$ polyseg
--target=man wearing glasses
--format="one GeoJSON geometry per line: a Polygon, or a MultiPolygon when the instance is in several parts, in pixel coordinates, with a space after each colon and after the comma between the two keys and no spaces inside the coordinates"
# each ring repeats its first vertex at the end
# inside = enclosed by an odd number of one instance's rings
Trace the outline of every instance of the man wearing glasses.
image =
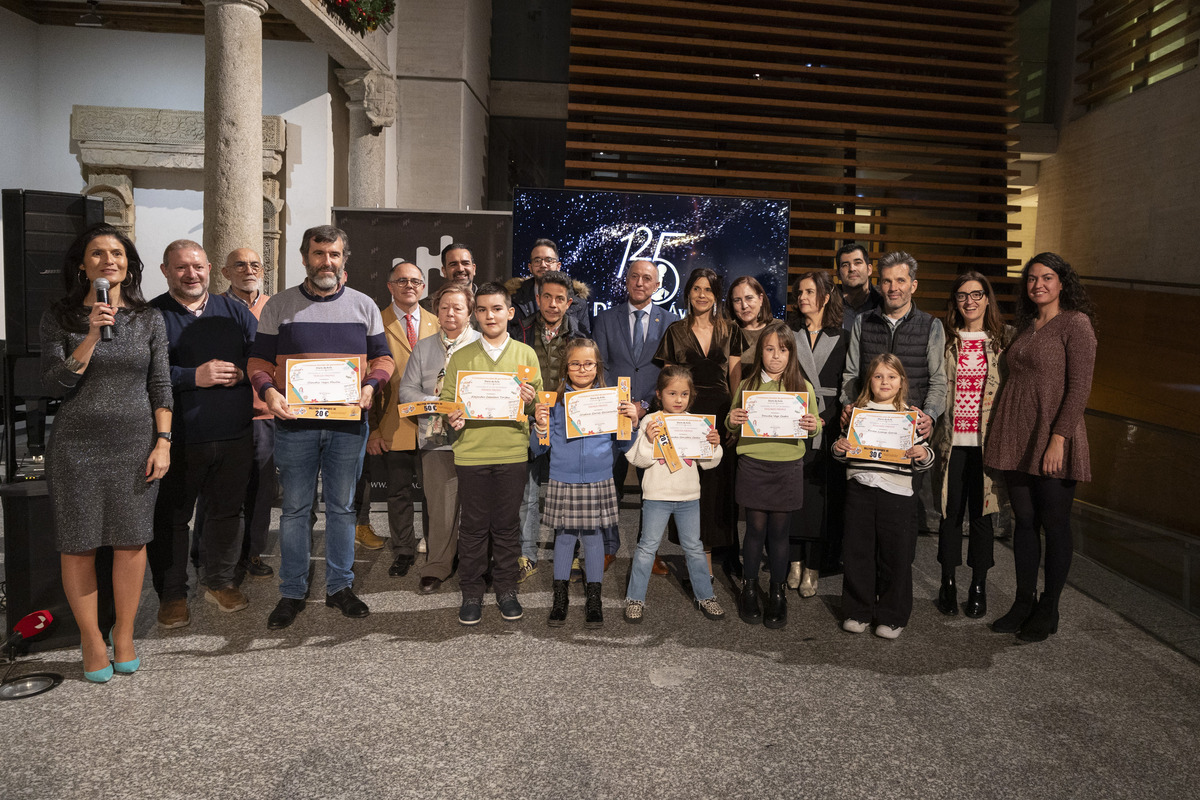
{"type": "MultiPolygon", "coordinates": [[[[528,263],[530,277],[525,279],[513,278],[504,284],[511,294],[516,312],[514,322],[519,325],[538,313],[538,300],[536,282],[546,272],[562,270],[556,242],[543,238],[535,241],[528,263]]],[[[591,336],[591,321],[587,300],[590,296],[590,287],[580,280],[568,279],[569,295],[572,301],[567,313],[580,335],[591,336]]]]}
{"type": "MultiPolygon", "coordinates": [[[[261,556],[267,547],[272,506],[277,492],[274,459],[275,428],[273,415],[267,410],[265,404],[257,395],[253,395],[254,418],[252,423],[253,463],[247,486],[243,509],[245,524],[241,548],[241,555],[235,573],[235,583],[240,584],[242,576],[267,577],[274,573],[272,567],[263,562],[261,556]]],[[[229,253],[221,270],[222,274],[230,284],[224,296],[247,307],[257,321],[268,298],[263,286],[264,268],[259,254],[250,248],[238,248],[229,253]]],[[[197,539],[201,525],[197,519],[197,539]]],[[[203,507],[206,501],[202,498],[200,502],[203,507]]]]}
{"type": "Polygon", "coordinates": [[[414,481],[420,474],[416,419],[398,416],[398,397],[399,383],[414,348],[419,340],[436,335],[440,329],[435,316],[419,306],[419,300],[425,285],[421,270],[414,264],[402,260],[391,269],[387,286],[393,302],[381,313],[388,345],[396,366],[387,384],[382,387],[370,414],[370,432],[365,451],[370,455],[382,455],[387,469],[389,527],[394,561],[388,572],[392,577],[404,577],[415,562],[416,544],[414,533],[414,481]]]}

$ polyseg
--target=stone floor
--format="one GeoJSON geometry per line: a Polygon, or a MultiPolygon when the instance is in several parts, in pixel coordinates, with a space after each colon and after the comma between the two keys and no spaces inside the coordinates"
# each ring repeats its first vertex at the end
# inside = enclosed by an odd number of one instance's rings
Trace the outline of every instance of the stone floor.
{"type": "MultiPolygon", "coordinates": [[[[983,621],[942,617],[933,607],[938,575],[933,538],[921,538],[914,570],[916,609],[899,641],[846,634],[837,627],[840,577],[823,578],[816,599],[791,598],[789,624],[779,632],[742,624],[733,613],[732,584],[718,575],[717,596],[730,613],[724,622],[710,622],[693,609],[676,576],[653,579],[643,625],[624,624],[619,611],[638,519],[628,510],[621,512],[625,546],[604,583],[606,622],[599,631],[582,628],[582,590],[574,584],[567,627],[548,629],[550,562],[520,588],[525,618],[505,624],[491,604],[474,630],[458,626],[456,580],[431,597],[417,594],[417,577],[390,578],[388,551],[358,551],[357,588],[373,610],[365,620],[349,620],[313,602],[289,630],[267,631],[264,620],[278,597],[274,579],[250,580],[248,610],[226,615],[194,595],[189,628],[162,632],[153,624],[158,602],[147,589],[136,629],[143,669],[100,686],[84,682],[77,649],[48,651],[24,657],[11,673],[62,672],[64,684],[42,696],[4,704],[0,732],[5,761],[0,798],[413,798],[770,797],[1176,798],[1200,796],[1200,622],[1084,559],[1077,559],[1063,600],[1061,630],[1045,643],[1028,646],[989,631],[983,621]]],[[[1011,552],[999,544],[990,581],[991,620],[1006,610],[1013,589],[1011,552]]],[[[320,598],[323,567],[318,558],[313,596],[320,598]]],[[[385,514],[375,513],[375,528],[386,531],[385,514]]]]}

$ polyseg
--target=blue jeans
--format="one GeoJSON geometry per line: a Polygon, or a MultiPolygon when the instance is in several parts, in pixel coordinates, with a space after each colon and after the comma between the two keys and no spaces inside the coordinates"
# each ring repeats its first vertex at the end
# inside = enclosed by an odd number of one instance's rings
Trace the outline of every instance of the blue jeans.
{"type": "Polygon", "coordinates": [[[364,421],[356,433],[317,428],[296,428],[286,425],[276,426],[275,461],[282,490],[282,512],[280,530],[281,567],[279,571],[281,596],[300,600],[305,597],[311,549],[309,517],[313,504],[318,474],[322,476],[326,523],[325,531],[326,593],[333,594],[353,584],[353,573],[355,522],[355,488],[361,472],[369,428],[364,421]]]}
{"type": "Polygon", "coordinates": [[[538,562],[540,528],[541,524],[539,497],[540,487],[548,480],[550,452],[530,459],[527,464],[527,479],[520,508],[520,540],[521,554],[534,563],[538,562]]]}
{"type": "Polygon", "coordinates": [[[684,551],[695,600],[710,599],[714,597],[711,579],[708,573],[707,562],[700,539],[700,509],[699,500],[676,501],[644,500],[642,507],[642,532],[633,561],[626,599],[644,602],[653,562],[670,517],[674,515],[679,535],[680,544],[684,551]]]}

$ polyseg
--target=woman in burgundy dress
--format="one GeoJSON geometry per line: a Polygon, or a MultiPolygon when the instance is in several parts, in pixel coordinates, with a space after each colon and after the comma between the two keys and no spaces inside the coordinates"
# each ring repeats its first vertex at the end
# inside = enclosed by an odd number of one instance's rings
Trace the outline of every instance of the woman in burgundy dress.
{"type": "Polygon", "coordinates": [[[1065,584],[1072,556],[1070,513],[1077,481],[1090,481],[1089,451],[1083,415],[1091,388],[1096,349],[1093,307],[1074,269],[1054,253],[1041,253],[1030,260],[1022,270],[1023,293],[1019,301],[1016,319],[1017,335],[1004,354],[1008,374],[985,447],[984,466],[1004,471],[1015,520],[1013,546],[1016,571],[1016,599],[1011,610],[991,625],[995,632],[1016,633],[1022,641],[1041,641],[1057,631],[1059,597],[1065,584]],[[1040,599],[1035,594],[1041,552],[1038,525],[1045,533],[1045,582],[1040,599]]]}

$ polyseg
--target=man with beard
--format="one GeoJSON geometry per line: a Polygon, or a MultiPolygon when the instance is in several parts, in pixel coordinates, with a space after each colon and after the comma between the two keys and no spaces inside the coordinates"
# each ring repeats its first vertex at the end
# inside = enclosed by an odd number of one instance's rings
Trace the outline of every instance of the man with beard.
{"type": "Polygon", "coordinates": [[[303,283],[271,297],[262,312],[249,367],[253,388],[277,420],[275,460],[283,493],[280,539],[280,600],[268,618],[268,629],[286,629],[305,606],[311,550],[309,520],[317,479],[321,476],[326,512],[326,605],[354,619],[369,615],[369,608],[352,592],[355,524],[354,493],[361,472],[368,432],[366,414],[355,420],[299,419],[291,411],[283,393],[288,358],[361,359],[359,408],[368,410],[379,387],[387,383],[394,368],[379,310],[371,297],[341,284],[349,251],[346,233],[326,224],[305,231],[300,250],[307,277],[303,283]]]}
{"type": "Polygon", "coordinates": [[[840,247],[835,256],[835,265],[841,286],[843,305],[843,329],[852,330],[857,317],[883,305],[883,297],[879,290],[871,285],[872,265],[866,249],[863,245],[852,242],[840,247]]]}

